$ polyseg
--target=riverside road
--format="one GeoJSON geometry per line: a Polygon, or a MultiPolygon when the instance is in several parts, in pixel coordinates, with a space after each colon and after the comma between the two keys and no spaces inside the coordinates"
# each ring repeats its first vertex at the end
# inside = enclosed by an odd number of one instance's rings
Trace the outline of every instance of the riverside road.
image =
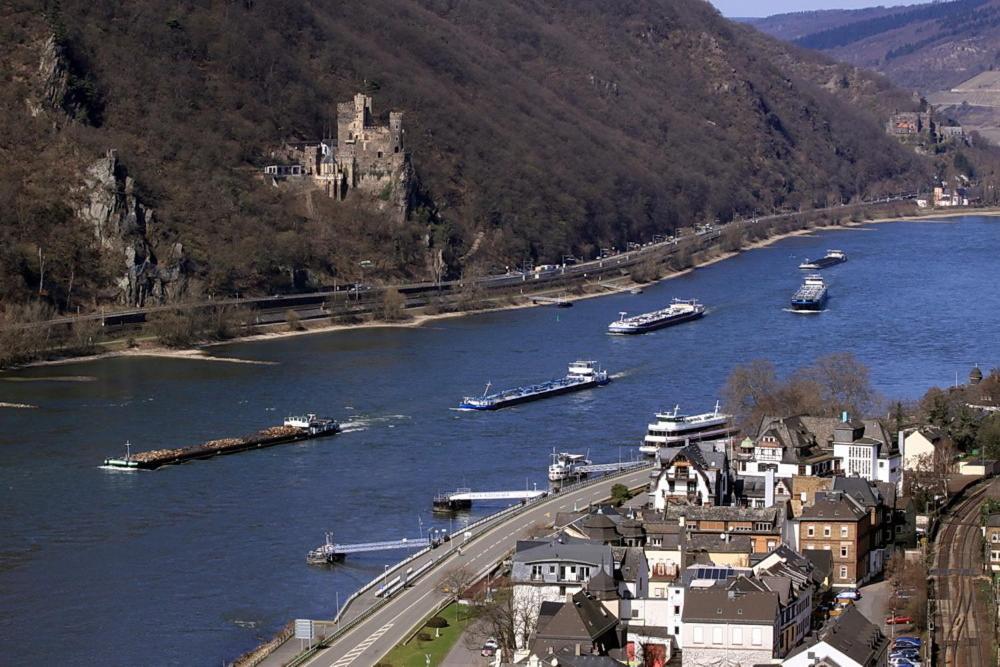
{"type": "MultiPolygon", "coordinates": [[[[333,645],[300,664],[312,667],[344,667],[375,664],[397,644],[407,638],[424,618],[447,601],[452,596],[442,591],[442,580],[451,570],[464,567],[471,572],[481,573],[498,562],[513,549],[517,540],[525,538],[531,528],[541,523],[550,525],[557,513],[608,499],[612,484],[621,483],[633,488],[648,483],[650,471],[645,468],[624,475],[610,476],[596,484],[551,495],[527,509],[502,520],[462,547],[461,553],[455,548],[440,563],[411,587],[398,594],[380,609],[334,641],[333,645]]],[[[278,667],[286,663],[297,647],[297,640],[291,640],[261,664],[268,667],[278,667]]],[[[358,612],[371,604],[373,591],[355,601],[358,612]]],[[[433,550],[410,565],[415,569],[428,560],[440,557],[438,553],[433,550]]]]}

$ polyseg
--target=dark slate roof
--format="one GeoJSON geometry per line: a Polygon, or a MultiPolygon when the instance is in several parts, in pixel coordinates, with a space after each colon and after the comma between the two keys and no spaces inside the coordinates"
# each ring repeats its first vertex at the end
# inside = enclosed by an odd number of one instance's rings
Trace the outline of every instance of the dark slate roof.
{"type": "Polygon", "coordinates": [[[988,515],[986,522],[986,526],[991,527],[1000,527],[1000,513],[996,513],[988,515]]]}
{"type": "Polygon", "coordinates": [[[869,622],[855,606],[851,605],[838,617],[830,621],[819,630],[811,640],[793,650],[789,657],[810,648],[819,642],[824,642],[847,656],[860,665],[869,665],[876,664],[875,659],[886,652],[890,641],[876,626],[869,622]]]}
{"type": "Polygon", "coordinates": [[[861,508],[847,496],[838,496],[834,494],[817,493],[815,502],[811,505],[803,507],[800,517],[803,520],[834,520],[857,521],[866,515],[865,511],[861,508]]]}
{"type": "Polygon", "coordinates": [[[740,623],[753,624],[772,624],[777,616],[778,610],[778,598],[773,592],[749,592],[743,593],[714,587],[705,589],[695,588],[687,590],[682,617],[683,621],[740,623]]]}
{"type": "Polygon", "coordinates": [[[682,533],[683,531],[676,519],[670,521],[648,520],[643,522],[643,527],[647,535],[665,535],[672,534],[676,535],[682,533]]]}
{"type": "Polygon", "coordinates": [[[687,541],[682,542],[682,546],[687,552],[704,551],[718,553],[752,553],[754,547],[750,535],[730,534],[729,539],[722,539],[719,534],[711,533],[693,533],[688,535],[687,541]]]}
{"type": "Polygon", "coordinates": [[[833,558],[832,551],[828,550],[804,550],[803,555],[814,565],[813,578],[818,584],[830,577],[833,571],[833,558]]]}
{"type": "Polygon", "coordinates": [[[671,505],[667,505],[663,514],[665,519],[676,519],[682,516],[689,520],[732,521],[765,521],[777,523],[779,509],[776,507],[762,508],[719,506],[671,505]]]}
{"type": "Polygon", "coordinates": [[[640,574],[646,570],[642,563],[644,553],[642,547],[616,547],[612,549],[615,555],[615,561],[619,564],[618,573],[622,581],[631,582],[636,582],[640,574]]]}
{"type": "Polygon", "coordinates": [[[607,560],[610,555],[608,546],[598,543],[581,541],[561,543],[556,540],[544,542],[533,542],[521,549],[522,542],[518,541],[513,558],[514,562],[532,563],[564,560],[599,565],[607,560]]]}
{"type": "Polygon", "coordinates": [[[617,599],[617,585],[613,577],[607,573],[604,569],[600,569],[586,582],[586,589],[601,599],[605,594],[614,593],[613,597],[617,599]]]}
{"type": "Polygon", "coordinates": [[[876,507],[879,503],[879,499],[868,480],[857,477],[846,477],[838,476],[833,478],[833,483],[832,490],[839,491],[854,498],[862,507],[869,508],[876,507]]]}

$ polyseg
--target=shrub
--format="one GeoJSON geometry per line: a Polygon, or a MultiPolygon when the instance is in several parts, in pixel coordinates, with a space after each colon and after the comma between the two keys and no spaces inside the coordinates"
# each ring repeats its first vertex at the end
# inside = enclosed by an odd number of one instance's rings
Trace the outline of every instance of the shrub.
{"type": "Polygon", "coordinates": [[[289,309],[286,313],[285,317],[289,331],[301,331],[305,330],[305,326],[301,323],[301,318],[296,311],[289,309]]]}
{"type": "Polygon", "coordinates": [[[430,618],[426,624],[427,627],[432,628],[443,628],[448,627],[448,623],[446,619],[440,616],[435,616],[430,618]]]}
{"type": "Polygon", "coordinates": [[[418,641],[425,642],[432,641],[433,638],[431,634],[426,632],[420,632],[417,636],[418,641]]]}

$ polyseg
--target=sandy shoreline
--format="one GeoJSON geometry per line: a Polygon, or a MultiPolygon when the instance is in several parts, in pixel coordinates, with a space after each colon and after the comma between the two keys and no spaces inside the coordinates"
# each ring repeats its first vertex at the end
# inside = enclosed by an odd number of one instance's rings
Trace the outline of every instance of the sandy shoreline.
{"type": "MultiPolygon", "coordinates": [[[[308,322],[303,322],[304,329],[296,331],[280,330],[257,333],[224,341],[205,343],[189,349],[174,349],[151,344],[124,350],[112,350],[92,355],[33,362],[18,368],[65,365],[118,357],[149,357],[274,366],[277,362],[211,356],[207,351],[214,347],[238,343],[274,340],[299,336],[350,330],[381,328],[417,328],[433,322],[472,315],[546,306],[546,304],[532,302],[531,296],[542,296],[546,291],[520,297],[524,302],[492,308],[434,314],[415,314],[406,320],[397,322],[373,321],[354,324],[327,324],[310,327],[308,322]]],[[[1000,208],[972,212],[968,211],[938,212],[924,215],[896,216],[799,229],[755,241],[735,251],[724,252],[699,262],[693,267],[667,275],[649,283],[636,283],[627,278],[615,279],[621,283],[620,288],[614,289],[607,287],[611,280],[595,286],[604,288],[591,293],[575,294],[551,290],[564,300],[573,302],[620,293],[673,279],[729,259],[747,251],[767,247],[789,238],[812,235],[817,232],[835,230],[860,230],[870,225],[897,222],[950,222],[951,218],[982,216],[987,217],[1000,217],[1000,208]]]]}

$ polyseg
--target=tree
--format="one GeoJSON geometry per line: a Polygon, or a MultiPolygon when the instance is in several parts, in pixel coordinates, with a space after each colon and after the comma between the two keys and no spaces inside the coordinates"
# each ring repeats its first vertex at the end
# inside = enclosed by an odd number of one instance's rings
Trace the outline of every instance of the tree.
{"type": "Polygon", "coordinates": [[[803,377],[813,382],[819,388],[821,401],[824,411],[829,415],[836,415],[842,412],[860,415],[869,414],[875,405],[876,395],[871,385],[869,369],[852,354],[848,352],[840,352],[821,357],[811,366],[802,371],[803,377]]]}
{"type": "Polygon", "coordinates": [[[522,587],[526,590],[515,595],[513,587],[505,587],[496,591],[490,600],[484,600],[479,607],[480,616],[473,627],[473,633],[482,638],[494,637],[499,645],[502,662],[506,664],[512,661],[515,650],[527,646],[534,631],[539,609],[542,601],[540,592],[533,587],[522,587]]]}
{"type": "Polygon", "coordinates": [[[612,503],[616,506],[621,506],[631,498],[632,494],[629,488],[623,484],[617,483],[610,488],[610,495],[612,503]]]}
{"type": "Polygon", "coordinates": [[[751,433],[757,426],[763,416],[774,411],[775,401],[780,385],[774,365],[770,361],[758,359],[746,364],[735,367],[731,372],[722,391],[725,407],[734,416],[738,427],[745,433],[751,433]]]}
{"type": "Polygon", "coordinates": [[[457,599],[462,596],[467,589],[475,582],[475,574],[465,566],[458,566],[447,571],[441,578],[438,583],[438,589],[442,592],[453,596],[457,599]]]}
{"type": "Polygon", "coordinates": [[[405,311],[406,301],[405,297],[395,287],[387,287],[383,292],[379,312],[380,319],[390,322],[400,321],[407,318],[405,311]]]}
{"type": "Polygon", "coordinates": [[[976,445],[983,453],[983,457],[994,459],[1000,459],[1000,413],[994,413],[982,421],[976,436],[976,445]]]}

